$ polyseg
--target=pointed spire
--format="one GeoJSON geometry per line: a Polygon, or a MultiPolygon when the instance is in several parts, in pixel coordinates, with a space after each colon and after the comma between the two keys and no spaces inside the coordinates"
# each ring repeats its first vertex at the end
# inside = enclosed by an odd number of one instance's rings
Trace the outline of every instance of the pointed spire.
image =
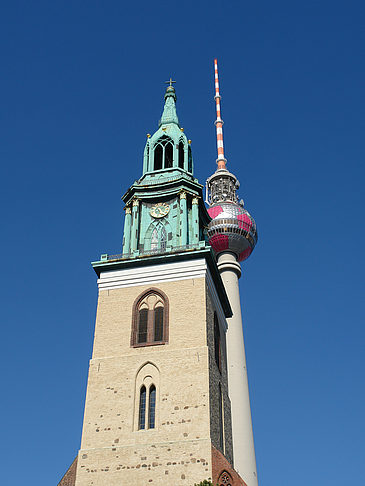
{"type": "Polygon", "coordinates": [[[218,156],[217,160],[218,170],[226,170],[226,160],[224,156],[223,135],[223,121],[221,118],[221,114],[220,101],[221,97],[219,91],[218,67],[217,63],[217,59],[214,59],[215,73],[215,96],[216,106],[217,118],[215,122],[216,128],[217,144],[218,156]]]}
{"type": "Polygon", "coordinates": [[[179,126],[179,122],[176,110],[176,101],[177,99],[175,89],[173,85],[174,81],[170,78],[170,80],[166,82],[170,84],[169,85],[166,90],[164,97],[165,101],[164,109],[159,124],[159,126],[167,124],[173,123],[179,126]]]}

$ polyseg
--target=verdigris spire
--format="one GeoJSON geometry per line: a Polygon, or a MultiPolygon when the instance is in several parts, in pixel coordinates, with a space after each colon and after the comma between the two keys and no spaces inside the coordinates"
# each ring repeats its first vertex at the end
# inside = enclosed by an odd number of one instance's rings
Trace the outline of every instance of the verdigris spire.
{"type": "Polygon", "coordinates": [[[174,81],[170,78],[169,82],[168,80],[169,85],[166,90],[165,97],[165,103],[163,112],[159,124],[159,126],[167,124],[173,123],[180,127],[176,109],[176,101],[177,99],[175,89],[173,85],[174,81]]]}

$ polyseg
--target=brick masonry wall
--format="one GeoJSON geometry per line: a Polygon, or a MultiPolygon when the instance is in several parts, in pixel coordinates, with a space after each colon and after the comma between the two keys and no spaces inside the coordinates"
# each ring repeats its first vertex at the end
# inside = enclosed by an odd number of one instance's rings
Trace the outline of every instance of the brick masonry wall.
{"type": "Polygon", "coordinates": [[[247,486],[243,480],[234,469],[224,455],[212,445],[212,470],[213,484],[216,485],[221,486],[220,482],[218,482],[220,477],[222,473],[226,471],[230,475],[232,479],[231,486],[247,486]]]}
{"type": "Polygon", "coordinates": [[[233,464],[233,454],[230,399],[228,395],[227,374],[226,348],[225,333],[221,330],[221,370],[220,372],[215,360],[214,337],[214,308],[210,294],[207,286],[206,288],[206,312],[207,318],[206,322],[207,328],[207,341],[209,352],[209,387],[210,409],[210,423],[212,443],[215,447],[225,454],[227,460],[233,464]],[[224,407],[224,438],[225,446],[223,451],[220,446],[220,432],[219,403],[220,399],[219,384],[221,385],[224,407]]]}
{"type": "Polygon", "coordinates": [[[78,459],[77,456],[61,480],[58,484],[58,486],[75,486],[77,465],[78,459]]]}

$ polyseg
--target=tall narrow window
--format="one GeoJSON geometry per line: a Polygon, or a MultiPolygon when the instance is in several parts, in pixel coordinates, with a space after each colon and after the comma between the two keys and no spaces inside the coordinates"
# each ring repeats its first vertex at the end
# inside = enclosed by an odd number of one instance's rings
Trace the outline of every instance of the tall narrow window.
{"type": "Polygon", "coordinates": [[[180,142],[178,146],[178,164],[181,169],[184,169],[184,146],[183,142],[180,142]]]}
{"type": "Polygon", "coordinates": [[[158,170],[162,169],[163,150],[163,147],[159,144],[155,147],[154,152],[154,170],[158,170]]]}
{"type": "Polygon", "coordinates": [[[155,308],[154,313],[154,340],[155,342],[162,341],[163,337],[163,316],[164,308],[160,306],[155,308]]]}
{"type": "Polygon", "coordinates": [[[168,328],[169,306],[167,297],[160,289],[150,289],[137,298],[133,306],[133,316],[131,340],[131,346],[136,347],[157,344],[155,345],[168,343],[168,328]]]}
{"type": "Polygon", "coordinates": [[[156,402],[156,389],[154,385],[150,386],[149,394],[149,398],[148,427],[150,429],[155,428],[155,422],[156,402]]]}
{"type": "Polygon", "coordinates": [[[218,368],[221,372],[221,346],[220,331],[219,324],[216,312],[214,314],[214,350],[215,360],[218,368]]]}
{"type": "Polygon", "coordinates": [[[192,157],[191,148],[189,144],[188,151],[188,170],[191,174],[192,172],[192,157]]]}
{"type": "Polygon", "coordinates": [[[138,335],[138,343],[146,343],[147,341],[147,335],[148,315],[148,310],[147,308],[143,308],[139,310],[138,335]]]}
{"type": "Polygon", "coordinates": [[[165,164],[164,168],[172,168],[173,164],[173,147],[172,143],[167,143],[165,147],[165,164]]]}
{"type": "Polygon", "coordinates": [[[139,414],[139,418],[138,427],[140,429],[145,429],[145,425],[146,405],[146,387],[142,386],[140,390],[139,414]]]}

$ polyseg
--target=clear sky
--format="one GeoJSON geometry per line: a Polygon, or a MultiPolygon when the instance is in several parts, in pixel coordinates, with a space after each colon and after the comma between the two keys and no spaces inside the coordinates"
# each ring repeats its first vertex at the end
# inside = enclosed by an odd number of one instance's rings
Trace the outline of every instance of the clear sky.
{"type": "Polygon", "coordinates": [[[178,116],[192,145],[196,176],[202,183],[215,169],[213,58],[219,61],[227,166],[241,181],[240,195],[258,223],[259,244],[245,265],[241,285],[254,430],[260,486],[357,485],[364,482],[364,269],[364,103],[365,5],[363,1],[246,1],[94,1],[11,1],[0,3],[0,109],[2,301],[1,386],[2,486],[56,485],[79,449],[89,356],[91,352],[97,295],[96,277],[89,263],[104,253],[121,252],[122,222],[121,196],[141,173],[146,133],[155,131],[163,107],[164,81],[171,76],[177,80],[178,116]]]}

